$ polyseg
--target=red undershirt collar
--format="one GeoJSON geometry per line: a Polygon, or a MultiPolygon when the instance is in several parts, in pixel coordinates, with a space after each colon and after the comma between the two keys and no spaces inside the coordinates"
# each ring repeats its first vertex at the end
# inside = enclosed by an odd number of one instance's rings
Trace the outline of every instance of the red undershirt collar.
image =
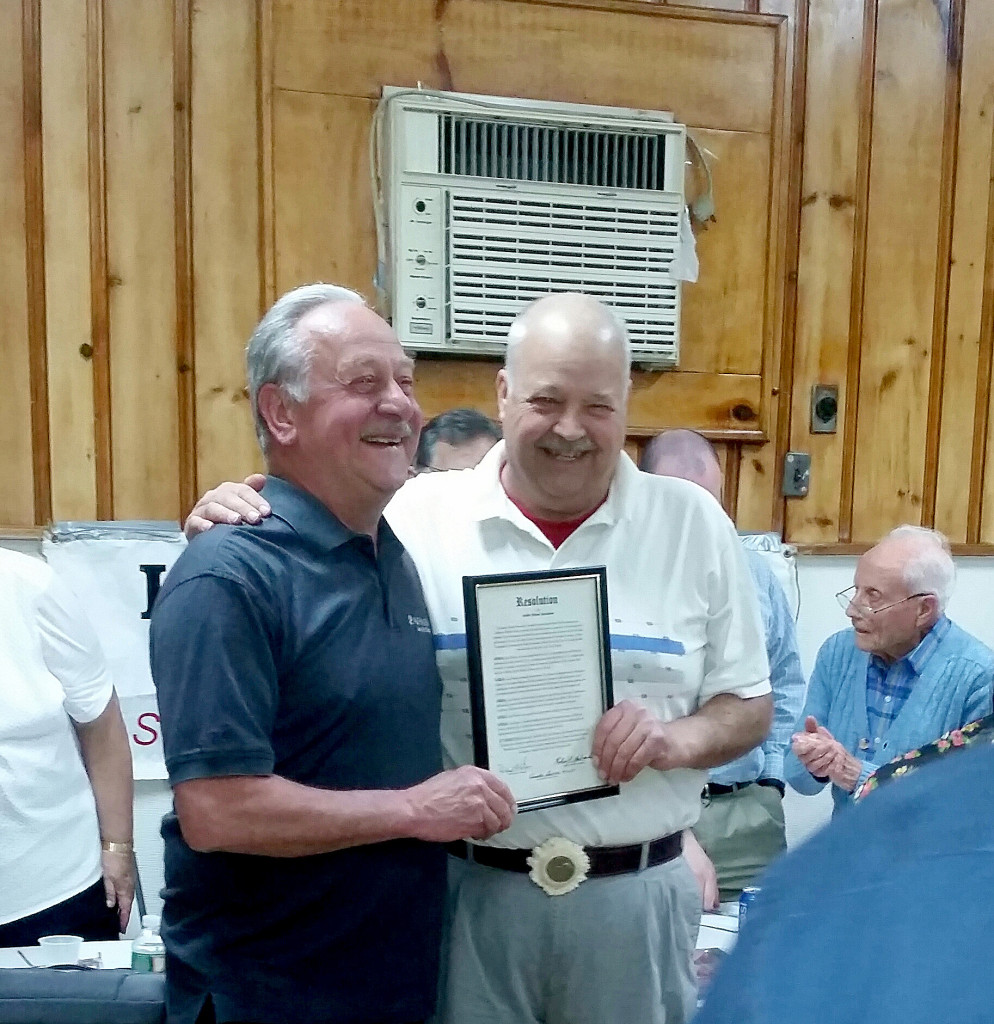
{"type": "MultiPolygon", "coordinates": [[[[521,512],[524,516],[536,526],[556,549],[584,522],[594,514],[607,499],[607,495],[592,509],[578,517],[567,520],[550,520],[537,517],[527,509],[504,488],[508,498],[521,512]]],[[[502,478],[500,486],[504,487],[502,478]]]]}

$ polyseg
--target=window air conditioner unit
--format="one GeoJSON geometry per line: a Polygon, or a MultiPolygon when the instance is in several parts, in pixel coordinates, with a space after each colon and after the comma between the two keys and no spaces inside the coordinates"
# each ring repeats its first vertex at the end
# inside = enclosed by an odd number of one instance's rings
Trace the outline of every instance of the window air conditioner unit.
{"type": "Polygon", "coordinates": [[[550,292],[581,291],[599,297],[626,320],[636,365],[675,366],[679,349],[680,283],[669,271],[681,247],[686,130],[667,113],[386,87],[378,108],[371,138],[379,254],[378,280],[400,341],[411,350],[447,354],[503,355],[508,325],[528,302],[550,292]]]}

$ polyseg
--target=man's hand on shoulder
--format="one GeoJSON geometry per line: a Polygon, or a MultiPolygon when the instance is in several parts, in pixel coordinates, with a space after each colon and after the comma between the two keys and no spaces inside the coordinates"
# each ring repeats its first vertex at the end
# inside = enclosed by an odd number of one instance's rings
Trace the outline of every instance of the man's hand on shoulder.
{"type": "Polygon", "coordinates": [[[250,474],[243,483],[223,482],[217,487],[208,491],[199,499],[184,524],[184,533],[188,539],[208,530],[216,524],[238,525],[244,523],[255,525],[271,513],[271,508],[260,493],[267,480],[265,474],[250,474]]]}
{"type": "Polygon", "coordinates": [[[447,842],[460,839],[486,839],[510,826],[516,809],[514,798],[504,782],[491,772],[472,766],[464,766],[445,771],[406,791],[413,818],[412,834],[416,838],[436,842],[447,842]]]}

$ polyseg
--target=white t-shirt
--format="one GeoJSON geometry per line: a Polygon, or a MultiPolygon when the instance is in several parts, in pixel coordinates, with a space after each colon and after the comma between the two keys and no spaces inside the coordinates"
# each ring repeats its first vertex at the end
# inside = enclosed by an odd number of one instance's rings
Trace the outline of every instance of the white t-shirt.
{"type": "MultiPolygon", "coordinates": [[[[441,731],[446,767],[472,763],[473,756],[462,585],[463,575],[606,565],[615,700],[630,699],[649,707],[663,722],[686,716],[719,692],[747,698],[770,693],[769,674],[759,608],[741,546],[732,524],[717,502],[697,484],[640,473],[626,454],[622,454],[606,501],[557,550],[508,498],[498,478],[505,448],[501,442],[472,470],[424,474],[406,483],[387,507],[386,516],[417,564],[426,596],[444,690],[441,731]]],[[[518,814],[510,829],[492,838],[490,846],[527,848],[560,835],[587,847],[642,842],[691,826],[698,817],[705,771],[645,769],[616,796],[518,814]]]]}
{"type": "Polygon", "coordinates": [[[112,685],[99,644],[78,600],[43,561],[0,548],[0,924],[17,920],[62,902],[93,884],[101,875],[99,836],[94,799],[70,718],[82,724],[95,720],[111,699],[112,685]]]}

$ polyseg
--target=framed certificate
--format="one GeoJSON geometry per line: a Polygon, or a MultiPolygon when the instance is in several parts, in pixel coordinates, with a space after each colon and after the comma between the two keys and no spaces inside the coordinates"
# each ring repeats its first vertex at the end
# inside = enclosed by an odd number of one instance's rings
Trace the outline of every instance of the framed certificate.
{"type": "Polygon", "coordinates": [[[509,785],[521,811],[614,795],[619,787],[606,785],[598,776],[590,755],[596,723],[613,703],[605,566],[587,568],[463,577],[463,584],[475,763],[496,773],[509,785]]]}

